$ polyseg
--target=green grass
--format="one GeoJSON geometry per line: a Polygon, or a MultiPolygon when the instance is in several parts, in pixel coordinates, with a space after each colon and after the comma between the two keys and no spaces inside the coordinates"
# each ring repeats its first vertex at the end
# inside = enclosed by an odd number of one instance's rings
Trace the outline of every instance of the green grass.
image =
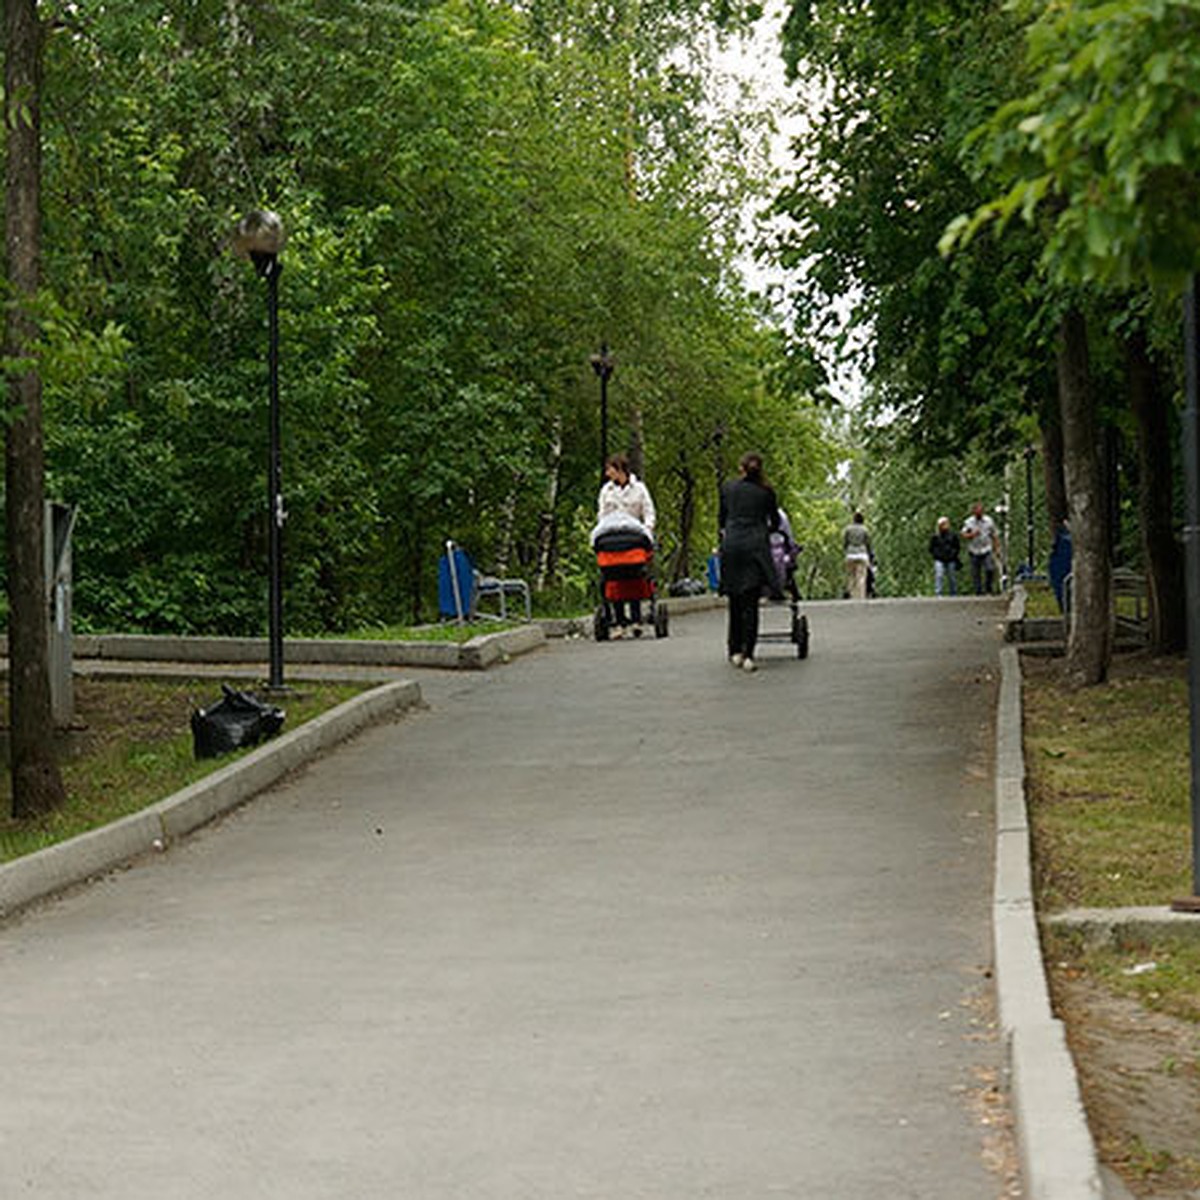
{"type": "MultiPolygon", "coordinates": [[[[1047,928],[1044,934],[1044,952],[1057,963],[1069,962],[1075,970],[1083,969],[1112,992],[1138,1002],[1149,1008],[1200,1024],[1200,943],[1193,940],[1160,938],[1153,941],[1140,940],[1113,945],[1091,943],[1083,932],[1055,926],[1047,928]]],[[[1160,1068],[1166,1072],[1200,1068],[1200,1057],[1194,1056],[1187,1060],[1166,1059],[1160,1068]]]]}
{"type": "Polygon", "coordinates": [[[499,632],[518,627],[526,622],[514,620],[486,620],[465,623],[461,625],[452,621],[431,625],[412,626],[396,625],[367,627],[340,635],[322,635],[331,639],[416,642],[432,641],[437,642],[464,643],[475,637],[499,632]]]}
{"type": "MultiPolygon", "coordinates": [[[[1163,906],[1192,893],[1189,709],[1185,660],[1131,655],[1116,658],[1109,683],[1099,687],[1072,691],[1058,682],[1058,663],[1028,659],[1023,662],[1024,736],[1037,909],[1043,915],[1073,907],[1163,906]]],[[[1045,927],[1046,954],[1092,976],[1113,991],[1188,1020],[1200,1021],[1200,943],[1167,938],[1121,947],[1095,947],[1077,935],[1045,927]],[[1133,969],[1152,961],[1154,969],[1133,969]]]]}
{"type": "Polygon", "coordinates": [[[1024,663],[1025,747],[1041,904],[1044,912],[1071,906],[1160,905],[1191,891],[1188,702],[1183,662],[1117,660],[1112,680],[1102,687],[1071,691],[1057,681],[1053,665],[1024,663]]]}
{"type": "Polygon", "coordinates": [[[1025,588],[1026,600],[1025,616],[1032,618],[1057,618],[1062,616],[1052,589],[1048,583],[1039,581],[1029,581],[1021,585],[1025,588]]]}
{"type": "MultiPolygon", "coordinates": [[[[193,708],[214,702],[220,695],[219,680],[154,681],[80,681],[76,683],[76,717],[85,727],[71,734],[60,747],[60,765],[68,798],[65,806],[44,817],[27,821],[0,820],[0,861],[10,860],[65,840],[146,807],[237,759],[238,754],[200,761],[193,759],[190,717],[193,708]]],[[[285,733],[364,690],[364,685],[303,684],[277,703],[286,710],[285,733]]],[[[8,772],[4,771],[0,799],[3,813],[12,810],[8,772]]]]}

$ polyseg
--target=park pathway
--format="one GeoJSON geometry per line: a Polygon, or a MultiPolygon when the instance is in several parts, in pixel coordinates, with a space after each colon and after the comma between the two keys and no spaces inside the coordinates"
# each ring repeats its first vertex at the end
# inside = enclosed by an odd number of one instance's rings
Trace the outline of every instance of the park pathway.
{"type": "Polygon", "coordinates": [[[429,708],[366,734],[176,849],[0,925],[0,1195],[48,1200],[567,1200],[799,1197],[808,1200],[997,1200],[987,1091],[1004,1058],[990,1020],[991,748],[1001,605],[972,600],[811,604],[812,657],[800,663],[788,645],[764,647],[753,677],[724,664],[722,613],[678,617],[665,641],[562,642],[485,674],[418,673],[429,708]]]}

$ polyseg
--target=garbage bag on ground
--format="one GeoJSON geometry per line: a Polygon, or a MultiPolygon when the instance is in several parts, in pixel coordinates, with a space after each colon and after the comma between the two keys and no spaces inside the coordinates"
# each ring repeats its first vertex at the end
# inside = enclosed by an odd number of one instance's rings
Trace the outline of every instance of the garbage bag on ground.
{"type": "Polygon", "coordinates": [[[285,717],[284,710],[266,703],[249,693],[222,684],[222,698],[210,707],[195,710],[191,717],[194,752],[196,759],[214,757],[257,744],[277,734],[282,727],[285,717]]]}

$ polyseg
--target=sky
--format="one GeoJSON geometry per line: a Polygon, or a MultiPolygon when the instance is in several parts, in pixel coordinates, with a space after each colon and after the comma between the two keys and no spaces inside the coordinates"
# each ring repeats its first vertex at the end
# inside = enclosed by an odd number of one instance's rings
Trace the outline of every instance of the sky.
{"type": "MultiPolygon", "coordinates": [[[[713,61],[718,73],[749,82],[775,116],[776,126],[771,148],[771,166],[786,180],[792,160],[791,142],[803,132],[815,97],[805,103],[804,82],[789,84],[780,50],[780,34],[787,12],[780,3],[771,3],[765,16],[757,23],[751,36],[713,51],[713,61]]],[[[790,274],[775,264],[757,262],[747,253],[740,264],[744,279],[753,290],[767,293],[782,290],[779,317],[786,323],[789,315],[784,302],[790,274]]],[[[848,407],[856,407],[863,393],[863,381],[860,373],[850,365],[836,366],[830,363],[833,393],[848,407]]],[[[853,298],[847,297],[843,303],[833,306],[844,318],[848,312],[853,298]]]]}

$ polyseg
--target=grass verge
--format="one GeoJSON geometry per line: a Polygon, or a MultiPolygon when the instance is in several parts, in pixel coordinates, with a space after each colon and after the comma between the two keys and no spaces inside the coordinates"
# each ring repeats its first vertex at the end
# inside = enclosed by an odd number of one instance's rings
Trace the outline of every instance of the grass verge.
{"type": "MultiPolygon", "coordinates": [[[[1026,769],[1033,847],[1036,904],[1041,916],[1069,907],[1166,906],[1174,897],[1191,894],[1190,769],[1186,662],[1139,655],[1118,655],[1107,685],[1080,691],[1067,690],[1058,680],[1059,662],[1023,659],[1026,769]]],[[[1200,943],[1194,937],[1157,935],[1102,942],[1081,929],[1042,924],[1042,950],[1056,1014],[1065,1024],[1099,1158],[1120,1175],[1132,1196],[1161,1199],[1200,1195],[1200,943]]]]}
{"type": "MultiPolygon", "coordinates": [[[[98,827],[157,802],[236,759],[237,754],[199,761],[193,758],[190,719],[192,709],[214,703],[220,696],[220,680],[188,679],[176,681],[77,680],[75,686],[76,726],[59,740],[59,760],[68,797],[65,806],[36,820],[0,819],[0,862],[8,861],[98,827]]],[[[286,710],[285,733],[364,690],[367,685],[304,684],[277,703],[286,710]]],[[[12,811],[9,775],[4,770],[0,794],[0,812],[12,811]]],[[[7,701],[0,701],[0,717],[7,728],[7,701]]]]}
{"type": "Polygon", "coordinates": [[[1109,683],[1101,687],[1072,691],[1059,682],[1057,660],[1023,659],[1026,764],[1034,842],[1039,911],[1045,913],[1076,906],[1103,907],[1164,904],[1191,892],[1188,706],[1185,662],[1130,654],[1116,658],[1109,683]]]}
{"type": "Polygon", "coordinates": [[[465,643],[475,637],[492,634],[519,627],[526,622],[514,620],[490,620],[467,622],[461,625],[453,621],[433,625],[411,626],[398,625],[366,627],[337,637],[346,640],[465,643]]]}
{"type": "MultiPolygon", "coordinates": [[[[1037,909],[1042,916],[1071,908],[1160,907],[1192,892],[1189,715],[1185,660],[1133,655],[1117,656],[1108,684],[1074,691],[1060,683],[1058,661],[1023,659],[1024,736],[1037,909]]],[[[1045,934],[1047,957],[1066,960],[1117,994],[1190,1021],[1200,1021],[1200,943],[1169,938],[1114,947],[1098,946],[1060,931],[1045,934]]]]}

